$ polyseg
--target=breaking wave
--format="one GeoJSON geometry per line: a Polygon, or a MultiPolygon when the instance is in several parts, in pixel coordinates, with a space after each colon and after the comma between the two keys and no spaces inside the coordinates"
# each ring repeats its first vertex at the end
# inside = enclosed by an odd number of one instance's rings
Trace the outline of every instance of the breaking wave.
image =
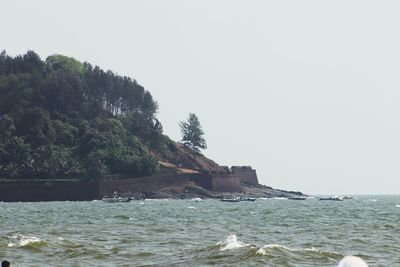
{"type": "Polygon", "coordinates": [[[328,256],[329,255],[335,256],[335,258],[338,256],[342,256],[344,255],[339,253],[333,252],[328,252],[319,250],[313,247],[309,248],[291,248],[283,245],[277,244],[268,244],[258,249],[256,253],[258,255],[268,255],[266,254],[271,253],[274,251],[282,251],[306,253],[310,253],[323,254],[328,256]]]}
{"type": "MultiPolygon", "coordinates": [[[[337,262],[344,256],[343,254],[331,251],[324,251],[313,247],[301,248],[293,248],[278,244],[267,244],[262,247],[258,248],[253,255],[261,260],[270,266],[289,266],[286,264],[291,264],[290,266],[309,266],[310,262],[313,262],[313,264],[319,264],[318,266],[336,266],[337,262]]],[[[316,266],[318,265],[311,265],[316,266]]]]}
{"type": "Polygon", "coordinates": [[[311,261],[314,265],[311,266],[334,266],[346,255],[332,251],[326,251],[313,247],[290,247],[279,244],[268,244],[263,246],[259,246],[242,242],[238,240],[236,235],[233,234],[228,236],[225,240],[219,242],[215,245],[195,251],[199,257],[207,259],[207,263],[214,264],[219,263],[226,264],[227,267],[232,263],[242,262],[244,260],[248,263],[256,263],[257,266],[310,266],[311,261]]]}
{"type": "Polygon", "coordinates": [[[42,240],[37,237],[33,236],[25,236],[18,234],[18,235],[11,237],[11,241],[9,242],[7,246],[10,248],[17,247],[39,247],[47,244],[47,242],[42,240]]]}
{"type": "Polygon", "coordinates": [[[220,251],[230,250],[239,248],[244,247],[251,246],[248,244],[244,243],[237,240],[237,236],[235,235],[230,235],[223,241],[219,241],[216,245],[220,247],[220,251]]]}

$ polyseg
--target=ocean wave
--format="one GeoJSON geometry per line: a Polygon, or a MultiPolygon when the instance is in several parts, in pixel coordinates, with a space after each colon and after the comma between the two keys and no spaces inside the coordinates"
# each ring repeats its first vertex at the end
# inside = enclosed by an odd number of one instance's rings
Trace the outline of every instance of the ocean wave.
{"type": "Polygon", "coordinates": [[[239,248],[244,247],[251,246],[248,244],[244,243],[237,240],[237,236],[235,235],[230,235],[223,241],[219,241],[216,245],[220,247],[220,251],[230,250],[239,248]]]}
{"type": "Polygon", "coordinates": [[[57,240],[56,244],[66,248],[73,249],[78,249],[84,247],[84,245],[68,239],[62,237],[58,237],[57,240]]]}
{"type": "Polygon", "coordinates": [[[336,259],[344,256],[345,255],[336,252],[330,251],[323,251],[313,247],[307,248],[293,248],[278,244],[267,244],[260,248],[256,251],[256,255],[260,256],[278,254],[276,253],[283,252],[289,252],[301,254],[307,254],[322,255],[326,257],[336,259]]]}
{"type": "Polygon", "coordinates": [[[396,204],[395,207],[400,208],[400,204],[396,204]]]}
{"type": "Polygon", "coordinates": [[[247,261],[254,261],[259,263],[263,263],[267,266],[282,266],[282,264],[295,264],[292,266],[307,266],[307,262],[320,263],[320,266],[335,266],[345,255],[337,252],[320,250],[314,247],[291,247],[275,243],[259,246],[248,244],[238,241],[236,235],[229,235],[226,240],[218,242],[215,246],[206,248],[196,252],[201,254],[211,262],[213,263],[222,262],[228,263],[233,261],[235,262],[244,259],[247,261]],[[216,248],[220,252],[215,252],[216,248]]]}
{"type": "Polygon", "coordinates": [[[117,215],[112,218],[118,219],[127,220],[131,219],[130,218],[130,217],[125,215],[117,215]]]}
{"type": "Polygon", "coordinates": [[[33,236],[25,236],[18,234],[18,235],[11,237],[11,241],[9,242],[7,246],[10,248],[17,247],[37,247],[42,246],[47,244],[47,242],[37,237],[33,236]]]}

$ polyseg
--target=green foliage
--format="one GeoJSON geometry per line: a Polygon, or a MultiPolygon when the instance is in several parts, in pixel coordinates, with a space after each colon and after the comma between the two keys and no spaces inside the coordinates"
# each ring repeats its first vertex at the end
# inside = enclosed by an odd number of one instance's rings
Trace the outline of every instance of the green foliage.
{"type": "Polygon", "coordinates": [[[5,114],[0,117],[0,137],[4,144],[8,138],[10,138],[15,130],[14,122],[13,119],[6,114],[5,114]]]}
{"type": "Polygon", "coordinates": [[[104,71],[87,63],[82,63],[73,58],[60,55],[49,56],[44,62],[34,51],[28,51],[25,55],[10,57],[4,51],[0,53],[0,178],[50,178],[75,176],[93,178],[108,174],[126,174],[131,177],[151,175],[159,171],[158,161],[151,156],[148,149],[163,146],[162,126],[155,116],[158,106],[149,92],[130,78],[116,75],[110,71],[104,71]]]}
{"type": "Polygon", "coordinates": [[[182,142],[192,150],[194,156],[196,155],[195,154],[200,152],[200,149],[206,149],[207,147],[205,139],[203,137],[204,133],[201,126],[197,116],[194,114],[190,113],[187,122],[182,121],[179,125],[180,125],[182,137],[182,142]]]}
{"type": "Polygon", "coordinates": [[[26,144],[22,138],[16,137],[12,137],[1,143],[0,148],[0,177],[15,178],[30,172],[32,166],[31,153],[32,152],[29,144],[26,144]]]}
{"type": "Polygon", "coordinates": [[[56,54],[46,58],[46,65],[52,70],[56,71],[61,69],[72,73],[82,75],[84,72],[84,66],[82,63],[75,59],[71,57],[64,56],[62,55],[56,54]]]}

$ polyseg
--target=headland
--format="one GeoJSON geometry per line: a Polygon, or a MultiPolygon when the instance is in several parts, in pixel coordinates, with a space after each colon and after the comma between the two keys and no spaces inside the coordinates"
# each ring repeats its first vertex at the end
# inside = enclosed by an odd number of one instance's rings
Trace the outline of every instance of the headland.
{"type": "Polygon", "coordinates": [[[259,184],[256,172],[251,166],[239,166],[227,167],[221,166],[201,154],[199,149],[207,148],[199,120],[195,114],[190,114],[188,122],[178,122],[183,134],[182,139],[185,145],[174,141],[164,134],[162,126],[157,117],[158,105],[150,93],[132,78],[116,74],[109,70],[105,71],[99,67],[62,55],[52,55],[43,60],[34,51],[29,51],[25,54],[11,57],[4,50],[0,55],[0,201],[56,201],[95,200],[114,193],[155,198],[179,198],[200,197],[217,198],[227,194],[238,194],[263,197],[274,196],[289,196],[301,194],[273,189],[259,184]],[[193,127],[185,128],[190,122],[193,127]],[[196,132],[196,139],[192,138],[196,132]]]}

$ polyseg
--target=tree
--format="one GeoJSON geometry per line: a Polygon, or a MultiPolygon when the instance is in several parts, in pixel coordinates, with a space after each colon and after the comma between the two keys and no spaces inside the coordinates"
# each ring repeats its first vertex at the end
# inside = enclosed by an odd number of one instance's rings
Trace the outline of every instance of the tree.
{"type": "Polygon", "coordinates": [[[152,95],[133,79],[115,74],[111,71],[104,71],[100,67],[80,62],[73,58],[60,55],[49,56],[44,62],[33,50],[23,55],[12,57],[0,50],[0,178],[31,178],[96,177],[109,174],[127,174],[131,177],[140,177],[153,175],[159,171],[159,163],[148,150],[166,146],[161,124],[156,117],[158,106],[152,95]]]}
{"type": "Polygon", "coordinates": [[[195,114],[191,113],[189,113],[189,117],[186,123],[183,121],[179,123],[181,130],[182,138],[182,142],[191,149],[193,153],[193,157],[195,158],[196,153],[200,153],[200,149],[206,149],[207,147],[205,139],[203,137],[204,133],[201,126],[198,118],[195,114]]]}

